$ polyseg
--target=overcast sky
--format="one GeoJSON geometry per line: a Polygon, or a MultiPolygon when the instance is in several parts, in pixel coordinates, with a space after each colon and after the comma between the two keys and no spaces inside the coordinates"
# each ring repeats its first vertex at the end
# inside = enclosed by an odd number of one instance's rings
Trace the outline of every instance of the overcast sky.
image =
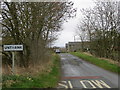
{"type": "Polygon", "coordinates": [[[76,29],[78,24],[82,17],[82,15],[80,11],[80,9],[85,8],[93,8],[94,6],[94,1],[92,0],[70,0],[74,2],[74,7],[77,8],[77,13],[76,17],[75,17],[71,19],[67,22],[64,23],[62,27],[63,27],[63,32],[62,30],[58,38],[59,39],[55,42],[54,46],[63,47],[65,46],[65,44],[71,41],[74,41],[74,35],[75,37],[76,42],[77,41],[79,41],[79,40],[78,36],[75,36],[76,35],[76,29]]]}
{"type": "Polygon", "coordinates": [[[85,8],[90,8],[94,7],[94,3],[93,0],[70,0],[74,2],[74,8],[77,8],[77,13],[76,17],[75,17],[71,19],[67,22],[64,23],[62,27],[63,29],[63,31],[61,31],[57,41],[55,42],[53,46],[64,47],[66,43],[70,42],[71,40],[71,42],[74,41],[74,36],[75,36],[75,40],[76,38],[76,41],[80,41],[79,40],[78,36],[76,36],[75,35],[76,35],[76,29],[78,24],[82,17],[82,15],[80,11],[80,9],[85,8]]]}

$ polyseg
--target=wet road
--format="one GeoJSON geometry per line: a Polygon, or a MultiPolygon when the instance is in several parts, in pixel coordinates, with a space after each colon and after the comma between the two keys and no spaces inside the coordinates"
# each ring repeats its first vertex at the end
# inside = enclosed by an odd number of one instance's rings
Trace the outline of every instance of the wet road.
{"type": "Polygon", "coordinates": [[[61,59],[61,63],[62,77],[62,81],[59,82],[58,88],[78,88],[76,89],[81,88],[118,88],[118,75],[111,72],[105,70],[94,65],[82,60],[83,59],[79,59],[79,58],[67,53],[63,53],[65,54],[60,54],[61,59]]]}

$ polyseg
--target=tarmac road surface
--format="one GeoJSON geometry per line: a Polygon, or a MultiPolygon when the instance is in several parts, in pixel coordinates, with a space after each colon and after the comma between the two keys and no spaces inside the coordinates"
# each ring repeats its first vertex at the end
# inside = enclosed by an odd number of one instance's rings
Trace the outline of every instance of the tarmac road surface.
{"type": "Polygon", "coordinates": [[[63,53],[59,54],[61,58],[61,67],[62,75],[62,79],[58,84],[58,88],[62,88],[81,89],[79,88],[83,89],[84,88],[89,89],[96,88],[94,89],[99,88],[118,88],[119,84],[118,86],[118,80],[120,77],[116,74],[105,70],[101,68],[80,59],[77,57],[67,53],[63,53]]]}

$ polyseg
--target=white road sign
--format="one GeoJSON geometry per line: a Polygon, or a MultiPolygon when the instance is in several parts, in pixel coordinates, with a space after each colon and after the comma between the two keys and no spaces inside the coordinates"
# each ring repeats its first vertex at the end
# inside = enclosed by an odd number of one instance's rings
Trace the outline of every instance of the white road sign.
{"type": "Polygon", "coordinates": [[[4,51],[23,51],[23,45],[4,45],[4,51]]]}

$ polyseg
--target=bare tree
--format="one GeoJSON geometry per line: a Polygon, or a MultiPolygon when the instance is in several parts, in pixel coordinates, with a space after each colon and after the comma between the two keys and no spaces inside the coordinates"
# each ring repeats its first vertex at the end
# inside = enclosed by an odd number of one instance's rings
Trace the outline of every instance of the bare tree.
{"type": "Polygon", "coordinates": [[[75,11],[72,6],[73,6],[73,3],[71,2],[8,2],[4,2],[5,6],[5,7],[2,12],[2,16],[3,20],[2,24],[3,26],[3,38],[4,44],[23,44],[24,46],[24,51],[22,52],[17,53],[17,57],[18,63],[20,66],[28,67],[31,62],[34,66],[35,64],[45,60],[50,56],[50,52],[48,55],[48,44],[53,41],[55,40],[54,34],[60,31],[61,29],[62,22],[73,16],[75,11]],[[9,42],[8,40],[9,38],[9,42]]]}
{"type": "Polygon", "coordinates": [[[118,11],[119,13],[118,6],[118,2],[114,2],[106,1],[108,2],[103,2],[99,0],[94,3],[96,4],[95,7],[92,9],[83,9],[82,12],[84,16],[84,19],[81,21],[85,24],[80,24],[80,27],[85,28],[88,33],[88,34],[90,45],[91,52],[96,55],[102,57],[111,58],[116,60],[117,58],[115,57],[118,57],[117,53],[117,49],[114,47],[118,47],[118,40],[117,42],[118,35],[119,33],[117,28],[118,26],[118,11]]]}

